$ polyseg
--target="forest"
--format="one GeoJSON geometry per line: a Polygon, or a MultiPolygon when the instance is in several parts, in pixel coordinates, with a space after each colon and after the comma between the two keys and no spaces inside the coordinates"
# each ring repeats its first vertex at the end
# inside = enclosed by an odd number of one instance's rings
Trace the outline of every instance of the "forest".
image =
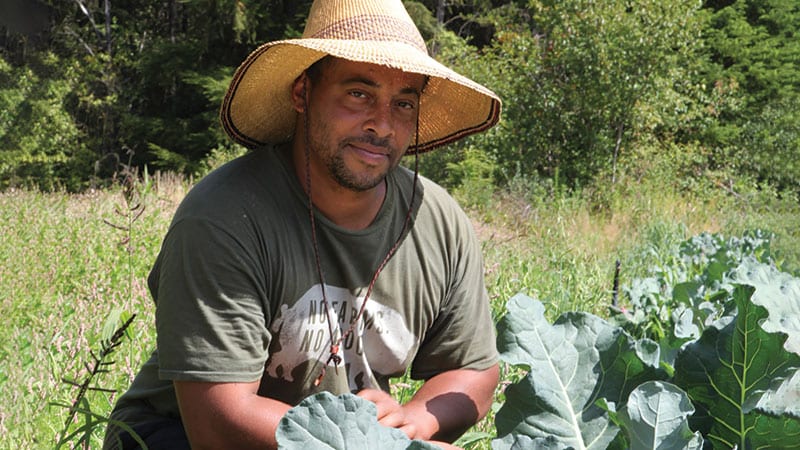
{"type": "MultiPolygon", "coordinates": [[[[794,196],[800,189],[800,38],[800,4],[794,0],[431,0],[404,2],[437,59],[496,91],[504,101],[501,125],[489,132],[422,158],[424,174],[451,187],[477,182],[502,187],[514,180],[545,180],[569,189],[660,171],[664,182],[691,190],[698,177],[733,191],[739,186],[774,189],[794,196]]],[[[216,113],[234,69],[260,43],[301,35],[310,0],[7,0],[0,11],[0,188],[24,187],[75,192],[109,183],[124,165],[155,171],[173,171],[198,178],[214,165],[244,151],[223,136],[216,113]]]]}

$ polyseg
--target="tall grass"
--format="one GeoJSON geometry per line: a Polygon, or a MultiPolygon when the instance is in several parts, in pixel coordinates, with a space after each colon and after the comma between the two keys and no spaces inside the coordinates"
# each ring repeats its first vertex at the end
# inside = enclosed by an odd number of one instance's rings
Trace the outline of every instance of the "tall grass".
{"type": "MultiPolygon", "coordinates": [[[[184,180],[160,176],[137,184],[137,192],[145,209],[128,231],[107,225],[106,221],[120,225],[120,212],[130,207],[120,188],[77,195],[12,190],[0,194],[0,322],[0,448],[53,448],[70,411],[53,403],[72,404],[76,391],[62,379],[83,379],[92,348],[97,348],[109,328],[133,314],[138,315],[114,355],[115,363],[102,378],[102,385],[123,392],[154,346],[153,305],[146,288],[146,277],[175,208],[189,187],[184,180]]],[[[667,250],[690,236],[705,231],[739,234],[747,228],[763,227],[779,234],[774,246],[791,262],[800,261],[800,208],[797,201],[762,192],[735,195],[720,189],[697,195],[682,194],[652,183],[614,187],[602,192],[588,190],[574,195],[531,182],[518,184],[479,203],[465,201],[483,247],[488,287],[495,319],[504,313],[506,300],[520,291],[543,300],[551,317],[568,310],[584,310],[605,316],[610,301],[616,262],[620,263],[620,282],[645,275],[667,250]]],[[[93,391],[87,395],[93,411],[108,414],[116,395],[93,391]]],[[[492,435],[491,415],[474,429],[492,435]]],[[[411,388],[400,382],[394,391],[401,397],[410,395],[411,388]]],[[[468,446],[489,449],[487,438],[468,446]]],[[[508,381],[520,374],[505,371],[502,376],[508,381]]],[[[91,442],[99,447],[99,434],[91,442]]],[[[502,389],[498,389],[498,401],[502,401],[502,389]]]]}
{"type": "MultiPolygon", "coordinates": [[[[77,391],[62,379],[82,379],[86,369],[83,363],[91,360],[90,350],[95,349],[103,337],[103,330],[111,315],[122,311],[140,316],[127,330],[131,341],[123,343],[114,355],[115,363],[103,381],[106,386],[118,389],[130,383],[144,357],[154,346],[152,327],[152,303],[146,289],[146,277],[176,204],[185,192],[185,186],[177,180],[155,179],[138,187],[143,190],[146,209],[130,233],[130,241],[125,243],[126,233],[105,223],[117,223],[127,206],[121,188],[78,195],[59,193],[47,194],[17,190],[0,193],[0,221],[3,237],[0,243],[0,343],[0,448],[53,448],[69,411],[51,403],[71,403],[77,391]]],[[[108,413],[115,396],[92,391],[87,397],[95,410],[108,413]]]]}

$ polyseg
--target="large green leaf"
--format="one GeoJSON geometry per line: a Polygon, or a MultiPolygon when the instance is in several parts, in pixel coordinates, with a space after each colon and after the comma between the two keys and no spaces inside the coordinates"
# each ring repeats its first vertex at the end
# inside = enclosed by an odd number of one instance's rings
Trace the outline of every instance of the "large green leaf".
{"type": "Polygon", "coordinates": [[[761,326],[768,318],[767,310],[751,300],[754,290],[751,286],[735,285],[731,298],[737,313],[732,319],[706,328],[699,340],[685,347],[677,357],[674,383],[686,390],[698,411],[692,425],[699,428],[715,448],[778,448],[783,449],[800,448],[800,421],[788,415],[774,417],[748,407],[759,403],[776,382],[793,376],[800,365],[800,356],[784,349],[787,334],[766,332],[761,326]]]}
{"type": "Polygon", "coordinates": [[[400,430],[380,425],[377,420],[377,411],[373,403],[352,394],[344,394],[337,397],[327,392],[323,392],[304,399],[301,403],[287,412],[280,422],[276,435],[280,449],[293,450],[351,450],[372,449],[380,442],[380,449],[413,450],[434,450],[440,447],[418,440],[411,440],[400,430]]]}
{"type": "Polygon", "coordinates": [[[492,444],[493,449],[524,450],[560,450],[564,447],[554,436],[532,438],[530,436],[518,434],[508,434],[502,438],[494,440],[492,444]]]}
{"type": "Polygon", "coordinates": [[[789,274],[778,270],[775,266],[759,262],[752,258],[745,258],[741,264],[732,271],[731,276],[732,281],[739,284],[747,284],[757,288],[752,298],[753,303],[763,306],[769,311],[769,315],[761,325],[768,332],[779,332],[788,334],[784,347],[789,351],[800,354],[800,279],[789,274]]]}
{"type": "Polygon", "coordinates": [[[610,421],[607,412],[595,403],[601,399],[618,404],[623,404],[631,391],[642,382],[657,378],[659,373],[653,364],[658,361],[657,346],[652,341],[636,342],[622,330],[595,316],[585,313],[568,313],[563,315],[551,326],[544,317],[544,307],[540,302],[523,295],[518,295],[509,300],[507,307],[508,312],[498,325],[498,348],[504,361],[530,369],[527,376],[506,389],[506,402],[496,415],[496,426],[499,438],[492,443],[495,449],[524,448],[550,448],[605,449],[620,430],[610,421]]]}
{"type": "MultiPolygon", "coordinates": [[[[761,263],[752,259],[746,259],[730,274],[734,282],[755,286],[756,290],[752,298],[753,303],[765,307],[770,315],[760,324],[765,331],[787,333],[787,338],[784,347],[788,351],[800,354],[800,279],[777,269],[772,265],[761,263]]],[[[774,386],[755,402],[751,402],[746,405],[746,413],[751,407],[775,415],[788,414],[800,419],[800,371],[796,371],[793,376],[783,379],[775,380],[774,386]]]]}
{"type": "Polygon", "coordinates": [[[695,411],[685,392],[671,384],[659,381],[652,381],[641,384],[630,395],[627,403],[619,415],[620,420],[624,423],[629,439],[629,450],[667,449],[672,450],[689,450],[702,449],[703,439],[699,432],[693,432],[689,429],[688,418],[695,411]]]}

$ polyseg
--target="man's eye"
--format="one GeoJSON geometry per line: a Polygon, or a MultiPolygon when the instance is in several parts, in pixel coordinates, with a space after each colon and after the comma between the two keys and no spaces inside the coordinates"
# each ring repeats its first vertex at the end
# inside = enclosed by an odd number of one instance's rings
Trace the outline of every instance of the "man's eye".
{"type": "Polygon", "coordinates": [[[350,95],[356,98],[365,98],[366,96],[366,94],[360,91],[352,91],[351,90],[350,95]]]}
{"type": "Polygon", "coordinates": [[[414,102],[408,101],[399,101],[398,104],[398,106],[404,109],[414,109],[416,106],[414,102]]]}

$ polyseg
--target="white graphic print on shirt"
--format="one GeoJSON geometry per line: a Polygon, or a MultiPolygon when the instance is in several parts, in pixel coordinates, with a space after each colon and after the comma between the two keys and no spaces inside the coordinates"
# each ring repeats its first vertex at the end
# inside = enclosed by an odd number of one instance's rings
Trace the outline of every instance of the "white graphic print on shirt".
{"type": "MultiPolygon", "coordinates": [[[[290,309],[285,303],[270,328],[273,338],[278,340],[280,350],[270,355],[267,371],[270,376],[292,382],[292,369],[307,361],[316,359],[323,364],[328,361],[330,348],[330,333],[327,320],[328,313],[334,322],[333,330],[336,337],[348,330],[357,315],[364,297],[356,297],[347,289],[326,285],[325,292],[329,305],[327,311],[322,301],[321,286],[317,284],[307,291],[290,309]]],[[[416,338],[408,329],[400,313],[370,298],[359,322],[341,343],[338,354],[342,359],[340,367],[348,367],[348,382],[351,389],[367,387],[379,388],[372,371],[387,375],[403,371],[412,351],[416,349],[416,338]],[[372,386],[357,386],[355,379],[368,380],[372,386]]]]}

